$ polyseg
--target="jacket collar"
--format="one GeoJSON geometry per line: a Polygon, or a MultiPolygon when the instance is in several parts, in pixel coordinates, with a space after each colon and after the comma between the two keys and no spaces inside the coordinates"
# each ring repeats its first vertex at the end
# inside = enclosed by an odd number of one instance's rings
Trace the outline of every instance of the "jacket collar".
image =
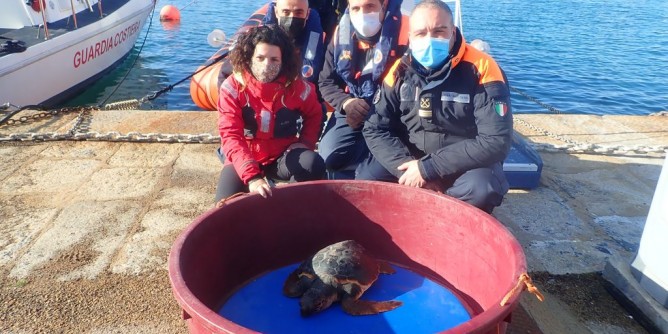
{"type": "Polygon", "coordinates": [[[465,39],[458,28],[456,28],[456,40],[452,50],[451,50],[450,54],[452,58],[452,62],[451,67],[452,68],[456,67],[462,59],[464,55],[466,47],[466,43],[465,39]]]}
{"type": "Polygon", "coordinates": [[[259,81],[251,74],[247,72],[240,73],[235,71],[234,75],[235,79],[241,84],[248,93],[257,98],[257,97],[266,102],[275,100],[279,95],[283,94],[288,85],[288,82],[284,76],[279,77],[273,81],[268,83],[263,83],[259,81]]]}

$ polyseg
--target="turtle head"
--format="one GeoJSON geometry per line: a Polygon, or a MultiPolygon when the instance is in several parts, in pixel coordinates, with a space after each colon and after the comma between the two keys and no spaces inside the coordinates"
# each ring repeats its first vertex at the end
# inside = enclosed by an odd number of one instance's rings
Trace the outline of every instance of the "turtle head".
{"type": "Polygon", "coordinates": [[[303,295],[300,300],[300,304],[301,316],[305,317],[312,315],[321,311],[327,308],[336,300],[337,296],[336,291],[326,286],[321,286],[322,288],[312,288],[306,291],[303,295]]]}
{"type": "Polygon", "coordinates": [[[283,289],[283,295],[290,297],[299,297],[303,295],[306,290],[312,285],[315,278],[314,275],[299,270],[299,269],[294,271],[289,275],[284,284],[283,289]]]}

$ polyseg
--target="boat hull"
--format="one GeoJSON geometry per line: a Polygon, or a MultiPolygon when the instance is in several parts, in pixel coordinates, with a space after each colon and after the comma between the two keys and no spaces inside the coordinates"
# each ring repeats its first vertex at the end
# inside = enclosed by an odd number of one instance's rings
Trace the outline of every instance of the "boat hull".
{"type": "Polygon", "coordinates": [[[26,51],[5,56],[0,59],[0,103],[9,103],[20,106],[40,104],[47,106],[55,104],[77,93],[123,60],[132,49],[154,5],[152,0],[133,0],[99,21],[88,25],[30,47],[26,51]]]}

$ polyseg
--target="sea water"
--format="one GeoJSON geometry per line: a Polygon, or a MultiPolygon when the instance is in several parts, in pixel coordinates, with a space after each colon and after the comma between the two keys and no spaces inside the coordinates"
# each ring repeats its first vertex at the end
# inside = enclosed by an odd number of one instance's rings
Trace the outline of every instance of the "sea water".
{"type": "MultiPolygon", "coordinates": [[[[503,68],[516,91],[512,95],[513,110],[517,113],[548,113],[555,112],[603,115],[644,115],[668,109],[668,85],[664,82],[668,66],[668,0],[575,0],[551,1],[515,0],[462,0],[463,31],[467,40],[482,39],[491,44],[491,53],[503,68]],[[527,94],[531,99],[522,96],[518,91],[527,94]]],[[[153,16],[151,28],[147,36],[148,23],[144,28],[132,53],[123,64],[68,104],[72,105],[97,104],[107,98],[131,67],[127,77],[107,102],[141,97],[175,83],[189,75],[217,50],[206,43],[206,36],[212,29],[222,29],[230,36],[248,16],[267,1],[263,0],[162,0],[157,3],[156,10],[169,3],[182,8],[180,25],[162,25],[157,14],[153,16]],[[145,35],[146,41],[141,53],[136,57],[145,35]]],[[[178,110],[198,110],[189,96],[189,80],[142,108],[178,110]]]]}
{"type": "Polygon", "coordinates": [[[393,310],[375,315],[361,316],[352,316],[343,312],[339,303],[335,303],[328,309],[309,317],[300,317],[299,299],[285,297],[282,293],[282,286],[288,275],[298,266],[294,264],[268,273],[243,286],[224,302],[218,313],[222,316],[240,325],[259,332],[269,333],[431,333],[443,331],[456,326],[470,319],[470,315],[465,306],[450,290],[409,270],[395,266],[397,273],[389,275],[381,275],[375,283],[363,294],[362,299],[378,301],[393,300],[403,301],[403,305],[393,310]]]}

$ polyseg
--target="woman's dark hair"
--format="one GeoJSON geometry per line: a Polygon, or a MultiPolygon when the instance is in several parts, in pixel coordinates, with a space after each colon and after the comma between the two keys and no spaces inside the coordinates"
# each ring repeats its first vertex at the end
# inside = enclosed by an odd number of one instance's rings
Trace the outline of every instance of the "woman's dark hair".
{"type": "Polygon", "coordinates": [[[297,55],[291,39],[284,30],[275,25],[265,25],[251,28],[247,31],[239,35],[234,47],[230,53],[230,61],[235,72],[242,72],[251,73],[251,63],[255,48],[260,43],[265,43],[279,47],[281,51],[282,65],[278,76],[285,76],[289,83],[296,80],[300,74],[301,60],[297,55]]]}

